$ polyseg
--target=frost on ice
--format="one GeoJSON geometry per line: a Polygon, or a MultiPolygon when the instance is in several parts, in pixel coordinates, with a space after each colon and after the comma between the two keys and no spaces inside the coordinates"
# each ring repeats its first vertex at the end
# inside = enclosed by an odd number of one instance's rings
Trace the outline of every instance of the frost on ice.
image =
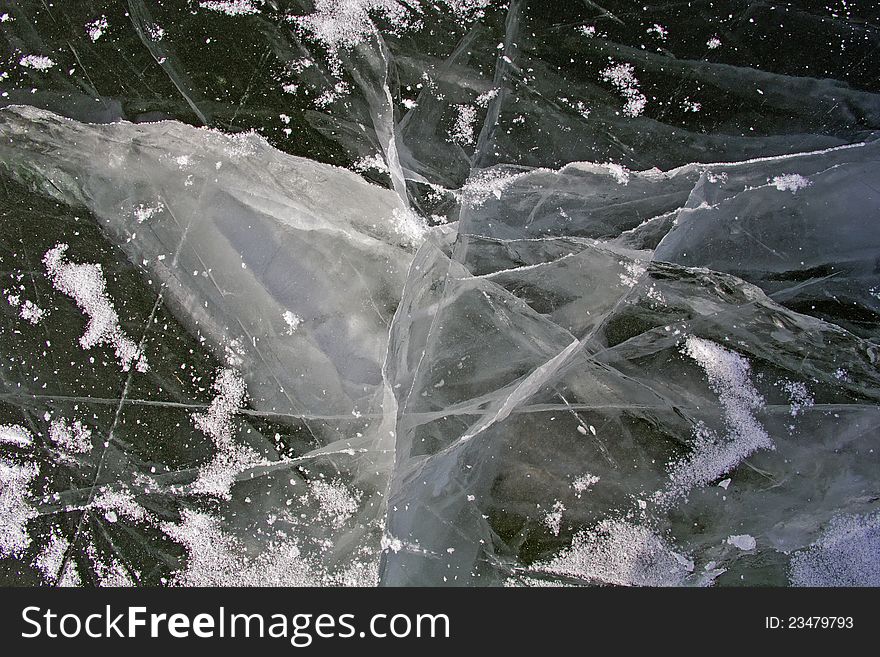
{"type": "Polygon", "coordinates": [[[146,204],[139,204],[134,208],[133,213],[138,223],[142,223],[149,220],[165,209],[163,203],[160,201],[152,205],[146,204]]]}
{"type": "Polygon", "coordinates": [[[19,61],[20,66],[40,71],[45,71],[50,69],[55,66],[55,62],[50,57],[41,55],[34,55],[32,54],[23,56],[19,61]]]}
{"type": "Polygon", "coordinates": [[[65,244],[58,244],[45,254],[43,261],[54,287],[74,300],[79,308],[89,319],[85,332],[79,340],[81,347],[87,350],[99,345],[109,345],[115,349],[116,356],[123,371],[127,371],[134,365],[138,372],[146,372],[148,368],[147,360],[136,343],[124,333],[119,324],[119,317],[106,291],[106,283],[100,264],[78,264],[67,261],[66,254],[69,247],[65,244]]]}
{"type": "MultiPolygon", "coordinates": [[[[174,100],[162,99],[162,115],[205,115],[200,129],[145,112],[132,124],[128,103],[84,109],[85,123],[19,105],[0,111],[0,153],[10,184],[50,198],[62,216],[33,253],[23,241],[2,252],[4,271],[27,272],[3,295],[6,397],[2,431],[4,543],[49,583],[122,584],[596,584],[639,585],[727,583],[723,570],[753,574],[753,561],[794,582],[859,581],[849,563],[870,574],[876,547],[872,500],[864,494],[878,467],[869,428],[878,425],[876,218],[876,98],[860,85],[761,70],[733,25],[725,49],[707,27],[693,40],[657,14],[634,32],[641,49],[616,44],[612,23],[596,16],[547,36],[527,3],[320,0],[290,9],[287,2],[188,2],[194,21],[274,38],[257,72],[230,70],[202,97],[205,69],[191,82],[180,68],[182,30],[163,12],[164,30],[144,16],[136,43],[150,48],[174,100]],[[71,298],[88,319],[82,347],[112,346],[124,370],[151,362],[149,376],[121,376],[115,364],[73,371],[68,345],[55,334],[67,303],[48,284],[71,298]],[[133,300],[118,298],[101,250],[77,253],[87,228],[130,260],[133,300]],[[156,303],[148,324],[128,328],[124,311],[156,303]]],[[[60,84],[86,84],[80,65],[60,66],[68,49],[47,38],[48,69],[16,50],[0,77],[31,81],[39,103],[50,103],[60,84]]],[[[111,27],[91,13],[71,27],[85,47],[107,50],[111,27]]],[[[205,51],[227,45],[222,34],[206,34],[205,51]]],[[[131,37],[122,23],[112,25],[113,42],[131,37]]]]}
{"type": "Polygon", "coordinates": [[[781,386],[788,396],[790,401],[791,408],[790,413],[792,417],[796,417],[814,405],[814,398],[807,387],[803,382],[791,381],[783,381],[781,386]]]}
{"type": "Polygon", "coordinates": [[[234,536],[224,531],[216,518],[198,511],[185,511],[180,524],[164,523],[163,529],[167,535],[184,546],[188,555],[186,567],[177,572],[169,583],[173,586],[315,586],[321,583],[320,577],[305,559],[301,557],[297,543],[291,539],[281,539],[274,544],[271,551],[255,559],[248,553],[246,544],[234,536]]]}
{"type": "MultiPolygon", "coordinates": [[[[57,582],[61,585],[65,578],[58,576],[64,563],[64,558],[70,546],[69,541],[61,534],[53,528],[46,543],[42,548],[34,561],[34,565],[48,583],[53,584],[57,582]]],[[[69,561],[65,573],[72,572],[73,564],[69,561]]],[[[79,585],[79,578],[77,577],[74,586],[79,585]]]]}
{"type": "Polygon", "coordinates": [[[756,549],[756,542],[755,538],[747,534],[741,535],[732,535],[727,538],[727,543],[743,551],[751,551],[756,549]]]}
{"type": "Polygon", "coordinates": [[[19,447],[25,447],[31,444],[32,437],[29,431],[19,425],[0,425],[0,443],[15,445],[19,447]]]}
{"type": "Polygon", "coordinates": [[[686,556],[676,551],[661,537],[653,533],[649,529],[620,520],[609,519],[575,536],[571,546],[552,560],[534,566],[533,571],[562,575],[589,582],[630,586],[675,586],[684,584],[694,569],[693,562],[686,556]]]}
{"type": "MultiPolygon", "coordinates": [[[[333,53],[346,48],[350,48],[370,38],[376,30],[371,17],[380,17],[391,24],[396,31],[402,32],[419,27],[420,3],[410,0],[315,0],[313,13],[293,18],[296,24],[314,39],[322,43],[333,53]]],[[[441,0],[461,21],[472,21],[480,18],[492,0],[441,0]]]]}
{"type": "Polygon", "coordinates": [[[243,408],[247,395],[246,386],[240,374],[232,368],[223,368],[219,372],[212,386],[216,394],[205,413],[197,413],[192,416],[193,422],[197,429],[210,438],[217,452],[211,462],[202,468],[193,487],[194,492],[216,495],[225,498],[230,498],[230,490],[238,474],[260,462],[259,457],[252,449],[235,441],[233,418],[243,408]]]}
{"type": "Polygon", "coordinates": [[[78,420],[71,422],[63,418],[51,421],[49,429],[49,436],[50,440],[67,453],[74,454],[79,454],[87,452],[92,448],[91,431],[78,420]]]}
{"type": "Polygon", "coordinates": [[[91,41],[94,42],[98,41],[108,29],[109,24],[106,16],[102,16],[87,24],[86,25],[86,31],[91,41]]]}
{"type": "Polygon", "coordinates": [[[0,557],[4,558],[17,555],[30,545],[31,539],[27,531],[27,522],[39,514],[29,501],[29,486],[39,473],[38,467],[32,463],[19,464],[0,457],[0,517],[3,521],[0,525],[0,557]]]}
{"type": "Polygon", "coordinates": [[[7,301],[10,305],[19,309],[19,317],[33,325],[37,325],[43,318],[46,313],[46,311],[32,301],[27,299],[22,299],[20,295],[10,293],[8,289],[3,291],[7,301]]]}
{"type": "Polygon", "coordinates": [[[317,501],[319,509],[316,519],[328,521],[335,527],[340,527],[358,510],[360,496],[356,491],[352,492],[340,481],[326,481],[316,480],[309,485],[309,495],[317,501]]]}
{"type": "Polygon", "coordinates": [[[622,111],[625,116],[636,117],[644,112],[647,100],[639,89],[639,83],[636,77],[633,65],[628,63],[613,63],[601,71],[600,79],[612,84],[625,101],[622,111]]]}
{"type": "Polygon", "coordinates": [[[476,120],[476,108],[469,105],[460,105],[456,108],[457,113],[451,135],[451,139],[457,144],[461,146],[466,146],[473,145],[475,140],[474,129],[474,124],[476,120]]]}
{"type": "Polygon", "coordinates": [[[560,532],[563,516],[563,512],[567,509],[561,501],[558,500],[553,503],[552,509],[544,516],[544,523],[546,526],[554,536],[558,536],[560,532]]]}
{"type": "Polygon", "coordinates": [[[287,326],[287,332],[290,336],[295,332],[302,322],[303,320],[291,311],[288,310],[283,313],[282,317],[284,321],[287,326]]]}
{"type": "Polygon", "coordinates": [[[812,185],[812,182],[808,179],[798,174],[787,174],[785,175],[777,176],[770,182],[774,187],[780,191],[788,191],[795,193],[799,190],[803,189],[812,185]]]}
{"type": "Polygon", "coordinates": [[[831,520],[819,539],[810,547],[793,555],[790,564],[790,580],[793,586],[817,587],[880,586],[880,513],[864,515],[838,516],[831,520]]]}
{"type": "Polygon", "coordinates": [[[575,491],[578,498],[580,498],[583,493],[587,491],[593,486],[599,482],[600,478],[597,476],[588,473],[578,476],[572,483],[572,487],[575,491]]]}
{"type": "Polygon", "coordinates": [[[201,8],[225,14],[229,16],[239,16],[259,13],[259,9],[256,3],[251,0],[202,0],[198,3],[201,8]]]}
{"type": "Polygon", "coordinates": [[[745,358],[713,342],[690,335],[685,341],[682,352],[697,362],[704,371],[712,388],[718,396],[722,407],[727,434],[722,436],[699,424],[694,431],[694,446],[690,455],[670,465],[669,482],[667,489],[654,495],[657,501],[666,504],[687,495],[692,488],[706,485],[731,471],[743,460],[759,450],[775,448],[771,438],[755,416],[755,412],[763,408],[764,400],[750,380],[750,365],[745,358]]]}

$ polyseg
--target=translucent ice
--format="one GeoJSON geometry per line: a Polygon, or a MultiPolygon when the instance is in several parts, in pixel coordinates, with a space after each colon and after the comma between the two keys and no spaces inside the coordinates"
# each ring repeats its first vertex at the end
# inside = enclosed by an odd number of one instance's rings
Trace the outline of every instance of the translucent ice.
{"type": "Polygon", "coordinates": [[[64,29],[43,29],[18,9],[1,27],[12,50],[0,75],[0,223],[0,552],[22,583],[57,585],[581,585],[876,584],[880,401],[879,141],[880,102],[870,64],[878,42],[864,20],[762,6],[754,35],[732,25],[721,35],[713,11],[697,9],[681,19],[661,6],[597,21],[595,3],[579,3],[562,22],[554,3],[490,0],[147,3],[132,0],[125,23],[73,5],[52,12],[64,29]],[[841,32],[854,33],[841,57],[826,52],[841,32]],[[796,57],[785,56],[788,24],[799,34],[796,57]]]}

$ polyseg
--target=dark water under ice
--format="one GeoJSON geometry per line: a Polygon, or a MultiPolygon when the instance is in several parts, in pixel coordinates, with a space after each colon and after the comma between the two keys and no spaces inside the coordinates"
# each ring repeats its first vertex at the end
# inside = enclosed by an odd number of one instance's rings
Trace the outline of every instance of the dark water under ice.
{"type": "Polygon", "coordinates": [[[871,2],[547,2],[475,0],[162,1],[0,2],[0,293],[0,583],[33,585],[880,585],[880,372],[880,174],[877,8],[871,2]]]}

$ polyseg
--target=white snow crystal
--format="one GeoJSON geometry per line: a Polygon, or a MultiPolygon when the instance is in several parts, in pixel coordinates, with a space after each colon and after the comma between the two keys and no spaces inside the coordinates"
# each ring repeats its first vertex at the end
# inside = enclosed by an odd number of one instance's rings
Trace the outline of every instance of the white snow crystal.
{"type": "Polygon", "coordinates": [[[28,446],[32,441],[32,437],[29,431],[19,425],[0,425],[0,443],[10,444],[22,447],[28,446]]]}
{"type": "Polygon", "coordinates": [[[309,494],[318,502],[319,510],[316,519],[320,521],[328,521],[334,527],[341,527],[357,510],[361,495],[358,491],[352,492],[340,481],[336,480],[329,482],[318,480],[309,483],[309,494]]]}
{"type": "Polygon", "coordinates": [[[39,55],[27,55],[20,58],[19,65],[23,67],[41,71],[45,71],[55,66],[55,62],[50,57],[39,55]]]}
{"type": "Polygon", "coordinates": [[[105,512],[105,518],[111,522],[115,522],[120,516],[130,521],[149,521],[149,516],[145,508],[138,503],[131,492],[127,490],[120,490],[102,489],[89,504],[89,508],[98,509],[105,512]]]}
{"type": "Polygon", "coordinates": [[[804,383],[792,381],[783,381],[781,385],[789,397],[790,405],[790,413],[792,417],[796,417],[806,409],[811,408],[815,403],[812,395],[804,383]]]}
{"type": "Polygon", "coordinates": [[[371,169],[383,173],[387,173],[389,170],[384,158],[381,154],[374,154],[376,155],[362,157],[353,163],[352,169],[360,173],[364,172],[371,169]]]}
{"type": "Polygon", "coordinates": [[[25,300],[22,304],[19,313],[21,318],[34,325],[38,324],[44,315],[45,311],[29,300],[25,300]]]}
{"type": "Polygon", "coordinates": [[[610,174],[618,184],[624,185],[628,184],[630,176],[629,170],[619,164],[609,162],[605,166],[610,174]]]}
{"type": "Polygon", "coordinates": [[[85,25],[85,28],[87,33],[92,42],[95,42],[101,38],[108,28],[108,21],[106,16],[102,15],[101,17],[85,25]]]}
{"type": "Polygon", "coordinates": [[[134,208],[133,213],[138,223],[142,223],[150,219],[164,210],[164,203],[159,201],[154,205],[150,205],[140,204],[134,208]]]}
{"type": "Polygon", "coordinates": [[[410,245],[417,246],[423,242],[427,235],[428,229],[426,222],[417,214],[413,210],[395,208],[392,212],[391,225],[401,238],[404,243],[410,245]]]}
{"type": "Polygon", "coordinates": [[[635,75],[633,66],[628,63],[613,63],[600,72],[600,79],[611,83],[625,100],[623,115],[630,117],[636,117],[643,113],[647,100],[645,96],[639,91],[639,83],[635,75]]]}
{"type": "MultiPolygon", "coordinates": [[[[370,16],[379,16],[390,25],[392,31],[399,33],[422,26],[417,14],[421,12],[421,5],[415,0],[314,0],[314,12],[305,16],[292,17],[292,21],[314,39],[322,43],[333,56],[341,49],[349,48],[369,39],[376,29],[370,16]]],[[[482,17],[491,0],[442,0],[458,21],[465,23],[474,21],[482,17]]]]}
{"type": "Polygon", "coordinates": [[[28,521],[39,514],[28,502],[28,489],[31,482],[39,473],[37,465],[32,463],[19,464],[0,457],[0,519],[0,558],[17,556],[30,545],[31,540],[26,527],[28,521]]]}
{"type": "Polygon", "coordinates": [[[582,25],[577,28],[577,31],[585,37],[592,38],[596,36],[596,27],[591,25],[582,25]]]}
{"type": "Polygon", "coordinates": [[[96,577],[97,581],[99,587],[132,587],[136,584],[131,575],[123,564],[112,556],[104,558],[99,555],[94,543],[89,542],[86,546],[86,552],[92,565],[92,569],[96,577]]]}
{"type": "Polygon", "coordinates": [[[664,540],[645,527],[634,525],[622,520],[607,519],[600,522],[595,528],[583,531],[576,535],[570,547],[548,562],[536,564],[532,570],[603,583],[630,586],[680,586],[693,569],[693,561],[676,551],[664,540]]]}
{"type": "MultiPolygon", "coordinates": [[[[64,557],[70,545],[69,541],[54,528],[50,532],[49,538],[34,561],[34,566],[43,576],[47,582],[54,584],[64,561],[64,557]]],[[[68,564],[68,567],[64,570],[68,570],[72,564],[68,564]]]]}
{"type": "Polygon", "coordinates": [[[875,587],[880,586],[880,511],[869,515],[838,516],[831,521],[817,542],[805,550],[795,553],[790,562],[790,582],[795,586],[866,586],[875,587]]]}
{"type": "Polygon", "coordinates": [[[201,8],[223,13],[229,16],[239,16],[259,13],[258,7],[250,0],[203,0],[198,3],[201,8]]]}
{"type": "Polygon", "coordinates": [[[268,549],[255,557],[248,553],[247,546],[234,535],[223,530],[218,520],[203,512],[184,510],[179,524],[163,523],[161,529],[170,537],[182,545],[187,553],[186,566],[174,575],[170,583],[174,586],[287,586],[297,587],[322,585],[323,574],[318,566],[313,566],[301,555],[299,545],[291,538],[285,538],[270,545],[268,549]]]}
{"type": "Polygon", "coordinates": [[[483,108],[487,107],[491,100],[498,96],[501,89],[497,87],[493,87],[493,88],[482,94],[477,97],[476,102],[478,106],[483,108]]]}
{"type": "Polygon", "coordinates": [[[748,534],[744,534],[742,535],[731,535],[726,539],[727,544],[731,545],[743,551],[750,551],[756,549],[756,539],[752,536],[748,534]]]}
{"type": "Polygon", "coordinates": [[[580,498],[582,493],[586,491],[601,480],[599,477],[586,472],[585,474],[579,476],[573,481],[572,486],[575,491],[578,498],[580,498]]]}
{"type": "Polygon", "coordinates": [[[491,197],[500,199],[505,189],[516,180],[528,174],[525,173],[513,173],[495,169],[485,169],[474,174],[468,179],[462,189],[462,193],[465,200],[474,207],[478,207],[491,197]]]}
{"type": "Polygon", "coordinates": [[[22,300],[19,294],[9,294],[9,290],[3,290],[6,295],[7,301],[10,305],[19,309],[19,316],[33,325],[37,325],[46,313],[46,311],[38,306],[30,300],[22,300]]]}
{"type": "Polygon", "coordinates": [[[293,334],[302,322],[303,320],[292,312],[288,310],[284,312],[282,316],[284,320],[288,327],[287,332],[290,336],[293,334]]]}
{"type": "Polygon", "coordinates": [[[150,39],[155,42],[159,42],[164,38],[165,34],[165,30],[160,26],[156,24],[151,24],[146,26],[146,32],[150,39]]]}
{"type": "Polygon", "coordinates": [[[577,101],[572,104],[572,108],[583,118],[586,119],[590,117],[591,111],[583,101],[577,101]]]}
{"type": "Polygon", "coordinates": [[[552,506],[552,510],[545,515],[543,521],[554,536],[558,536],[561,529],[562,516],[566,508],[562,502],[557,500],[552,506]]]}
{"type": "Polygon", "coordinates": [[[77,264],[66,261],[65,254],[68,248],[68,244],[58,244],[45,254],[43,261],[54,287],[59,291],[72,298],[89,319],[85,333],[81,336],[79,341],[82,348],[87,350],[99,345],[112,345],[123,371],[128,371],[134,363],[138,372],[147,372],[148,365],[145,357],[136,343],[126,336],[119,324],[119,318],[112,303],[106,293],[106,284],[100,264],[77,264]]]}
{"type": "Polygon", "coordinates": [[[623,265],[624,271],[618,274],[619,280],[621,284],[632,289],[637,286],[641,278],[647,273],[647,267],[643,264],[635,260],[629,261],[619,261],[618,264],[623,265]]]}
{"type": "Polygon", "coordinates": [[[398,31],[404,31],[414,25],[408,8],[396,0],[315,0],[314,4],[315,10],[311,15],[293,17],[292,21],[310,36],[324,45],[333,57],[342,49],[347,49],[369,39],[375,30],[369,13],[380,15],[398,31]]]}
{"type": "Polygon", "coordinates": [[[647,34],[655,34],[659,39],[664,40],[668,37],[668,30],[663,26],[659,24],[655,23],[653,26],[647,29],[647,34]]]}
{"type": "Polygon", "coordinates": [[[209,406],[206,413],[196,413],[191,416],[196,427],[211,439],[216,449],[216,453],[212,461],[200,469],[198,478],[193,485],[193,492],[215,495],[229,500],[231,488],[238,474],[260,462],[259,456],[249,447],[236,444],[234,437],[233,417],[243,408],[247,395],[246,387],[243,379],[237,371],[231,368],[222,368],[213,384],[216,395],[209,406]]]}
{"type": "Polygon", "coordinates": [[[812,185],[812,181],[798,174],[787,174],[773,178],[771,183],[778,191],[790,191],[795,194],[798,190],[806,188],[812,185]]]}
{"type": "Polygon", "coordinates": [[[749,380],[750,366],[745,358],[713,342],[693,336],[687,336],[682,352],[697,362],[707,375],[710,386],[719,397],[728,434],[721,438],[701,424],[695,428],[693,451],[687,457],[671,464],[668,488],[655,494],[653,499],[662,505],[687,495],[692,488],[706,485],[734,468],[743,460],[760,449],[774,449],[773,443],[766,431],[753,414],[764,406],[764,400],[749,380]]]}
{"type": "Polygon", "coordinates": [[[473,145],[475,139],[474,126],[477,116],[476,108],[469,105],[459,105],[456,107],[457,115],[453,128],[450,134],[452,141],[460,146],[473,145]]]}
{"type": "Polygon", "coordinates": [[[72,423],[63,418],[55,420],[51,422],[49,429],[49,434],[50,440],[66,452],[71,453],[85,453],[92,449],[91,430],[84,426],[78,419],[72,423]]]}

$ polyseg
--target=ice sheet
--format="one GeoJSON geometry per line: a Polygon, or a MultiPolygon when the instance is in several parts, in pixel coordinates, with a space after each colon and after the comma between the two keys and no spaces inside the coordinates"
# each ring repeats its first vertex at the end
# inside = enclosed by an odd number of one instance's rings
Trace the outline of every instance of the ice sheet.
{"type": "Polygon", "coordinates": [[[137,0],[118,5],[19,3],[0,17],[7,55],[0,69],[0,274],[0,582],[46,585],[877,585],[880,262],[876,33],[869,10],[762,6],[732,10],[733,3],[658,4],[632,13],[630,3],[356,0],[146,4],[137,0]]]}

